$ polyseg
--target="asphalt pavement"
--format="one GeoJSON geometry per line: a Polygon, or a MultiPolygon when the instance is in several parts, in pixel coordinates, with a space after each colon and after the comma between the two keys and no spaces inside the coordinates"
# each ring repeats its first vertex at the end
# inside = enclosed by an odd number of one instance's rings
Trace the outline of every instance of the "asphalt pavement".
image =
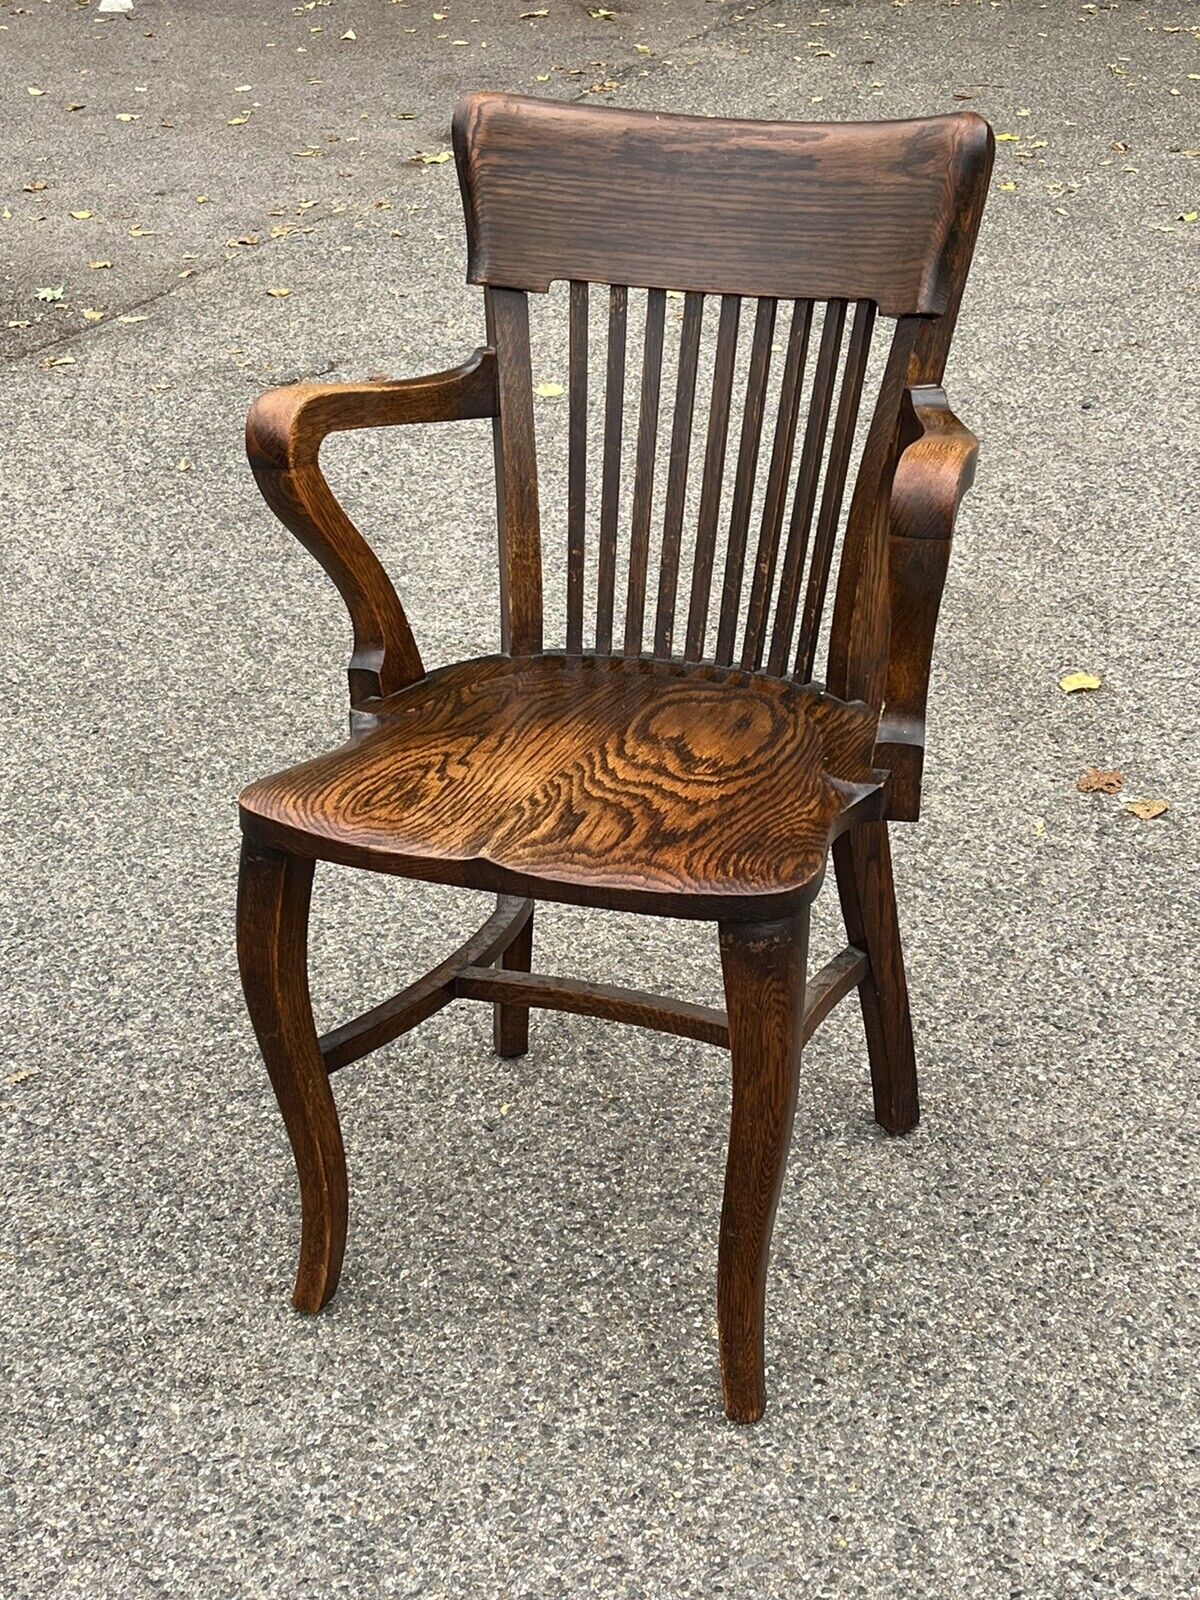
{"type": "MultiPolygon", "coordinates": [[[[0,800],[3,993],[0,1536],[13,1600],[373,1596],[980,1600],[1195,1596],[1200,1525],[1196,942],[1200,255],[1200,9],[1184,0],[1121,4],[656,0],[441,0],[136,0],[127,15],[72,0],[3,0],[0,29],[6,172],[0,220],[0,400],[6,734],[0,800]],[[248,780],[341,739],[348,632],[337,594],[260,502],[242,456],[241,421],[255,393],[284,380],[436,370],[483,342],[481,297],[468,286],[448,121],[457,94],[481,85],[593,102],[790,119],[891,117],[975,107],[1000,135],[995,179],[947,387],[983,447],[952,563],[934,674],[925,819],[895,840],[922,1082],[923,1124],[903,1141],[873,1128],[860,1019],[844,1006],[808,1048],[771,1272],[766,1418],[743,1430],[721,1416],[712,1292],[729,1083],[720,1051],[585,1019],[538,1014],[525,1060],[495,1058],[486,1008],[459,1005],[339,1077],[354,1213],[342,1290],[318,1320],[289,1309],[298,1206],[287,1144],[242,1006],[233,948],[237,792],[248,780]],[[1087,768],[1120,771],[1120,794],[1079,792],[1087,768]],[[1101,687],[1066,695],[1058,679],[1078,669],[1101,687]],[[1153,820],[1125,807],[1165,799],[1153,820]]],[[[496,647],[495,535],[487,428],[465,424],[332,443],[329,476],[391,567],[431,665],[496,647]]],[[[313,922],[313,988],[323,1024],[364,1008],[431,964],[488,912],[474,895],[320,870],[313,922]]],[[[538,912],[542,966],[718,1001],[714,931],[551,907],[538,912]]],[[[536,376],[562,380],[562,346],[550,340],[536,376]]],[[[836,912],[822,905],[817,952],[835,947],[836,912]]]]}

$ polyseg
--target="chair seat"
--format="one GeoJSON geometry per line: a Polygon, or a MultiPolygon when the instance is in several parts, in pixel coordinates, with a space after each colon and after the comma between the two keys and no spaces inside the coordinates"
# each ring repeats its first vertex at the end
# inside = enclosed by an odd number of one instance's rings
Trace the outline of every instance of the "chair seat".
{"type": "Polygon", "coordinates": [[[522,658],[492,657],[466,661],[434,673],[374,706],[376,724],[339,749],[254,784],[241,797],[243,827],[251,840],[297,853],[419,879],[547,899],[680,916],[715,918],[781,914],[817,893],[831,839],[850,821],[879,814],[882,788],[871,767],[877,719],[869,709],[784,680],[732,669],[649,660],[548,654],[522,658]]]}

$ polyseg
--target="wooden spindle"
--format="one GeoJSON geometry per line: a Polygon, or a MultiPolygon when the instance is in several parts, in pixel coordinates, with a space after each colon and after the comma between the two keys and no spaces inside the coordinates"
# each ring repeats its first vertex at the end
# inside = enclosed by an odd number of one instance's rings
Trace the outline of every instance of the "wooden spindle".
{"type": "Polygon", "coordinates": [[[812,323],[813,303],[805,299],[794,304],[779,399],[772,450],[740,664],[744,669],[757,670],[761,665],[765,642],[767,619],[793,455],[801,387],[812,323]]]}
{"type": "Polygon", "coordinates": [[[739,612],[749,520],[751,513],[764,414],[777,303],[774,299],[765,298],[758,301],[746,387],[746,394],[732,502],[715,660],[722,665],[731,664],[739,612]]]}
{"type": "Polygon", "coordinates": [[[845,323],[846,301],[836,299],[826,305],[793,503],[793,510],[780,575],[775,618],[767,669],[776,676],[786,671],[813,509],[823,461],[826,437],[837,377],[837,365],[845,323]]]}
{"type": "Polygon", "coordinates": [[[826,473],[794,670],[802,682],[811,679],[834,547],[874,325],[874,307],[868,302],[859,302],[856,306],[826,473]]]}
{"type": "Polygon", "coordinates": [[[741,302],[738,295],[722,295],[708,425],[684,658],[697,661],[702,655],[707,624],[716,539],[728,436],[730,410],[741,302]]]}
{"type": "Polygon", "coordinates": [[[581,654],[586,539],[587,392],[588,388],[588,286],[587,282],[571,281],[569,292],[568,471],[567,539],[568,543],[566,645],[569,653],[581,654]]]}
{"type": "Polygon", "coordinates": [[[596,650],[601,653],[610,653],[612,646],[624,396],[628,289],[615,284],[610,290],[609,318],[597,587],[596,650]]]}
{"type": "Polygon", "coordinates": [[[627,654],[639,654],[642,648],[655,462],[658,428],[665,317],[665,290],[652,288],[648,293],[633,500],[628,581],[625,615],[625,650],[627,654]]]}
{"type": "Polygon", "coordinates": [[[704,298],[703,294],[690,292],[685,297],[681,334],[668,474],[655,627],[655,655],[661,658],[671,654],[695,392],[704,298]]]}

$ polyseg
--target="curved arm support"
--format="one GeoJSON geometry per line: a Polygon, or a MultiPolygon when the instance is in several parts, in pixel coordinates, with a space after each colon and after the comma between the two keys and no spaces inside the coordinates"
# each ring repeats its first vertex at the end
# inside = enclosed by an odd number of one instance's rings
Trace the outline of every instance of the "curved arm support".
{"type": "Polygon", "coordinates": [[[328,434],[356,429],[495,416],[497,407],[494,352],[480,348],[464,365],[438,374],[406,380],[324,385],[298,384],[266,392],[252,406],[246,424],[247,455],[265,501],[330,575],[348,607],[355,639],[348,677],[352,707],[421,679],[425,672],[405,612],[383,567],[333,495],[318,464],[319,448],[328,434]]]}
{"type": "Polygon", "coordinates": [[[875,755],[876,766],[892,771],[887,817],[908,822],[919,818],[924,752],[926,702],[935,633],[959,504],[973,481],[979,441],[954,415],[940,386],[928,385],[911,388],[909,396],[919,434],[902,453],[895,475],[890,508],[889,547],[890,637],[883,710],[875,755]]]}

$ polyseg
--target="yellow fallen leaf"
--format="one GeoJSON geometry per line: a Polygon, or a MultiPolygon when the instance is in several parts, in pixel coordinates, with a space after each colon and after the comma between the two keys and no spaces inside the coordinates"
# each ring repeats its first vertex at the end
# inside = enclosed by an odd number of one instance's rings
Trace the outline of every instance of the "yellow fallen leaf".
{"type": "Polygon", "coordinates": [[[1190,224],[1195,223],[1200,217],[1200,213],[1194,211],[1190,211],[1180,214],[1178,220],[1190,224]]]}
{"type": "Polygon", "coordinates": [[[996,142],[1019,142],[1021,136],[1014,133],[1007,132],[1003,132],[995,135],[996,142]]]}
{"type": "Polygon", "coordinates": [[[440,164],[450,160],[452,152],[448,149],[438,152],[419,152],[416,159],[423,165],[440,164]]]}
{"type": "Polygon", "coordinates": [[[1142,820],[1152,820],[1167,813],[1170,808],[1167,801],[1160,799],[1143,799],[1129,802],[1123,807],[1126,811],[1142,820]]]}
{"type": "Polygon", "coordinates": [[[5,1082],[7,1086],[14,1086],[31,1079],[39,1075],[39,1069],[30,1067],[18,1070],[6,1077],[5,1082]]]}
{"type": "Polygon", "coordinates": [[[544,382],[534,386],[533,393],[541,399],[552,399],[561,397],[565,393],[563,385],[555,382],[544,382]]]}
{"type": "Polygon", "coordinates": [[[184,472],[192,470],[192,463],[186,458],[181,458],[176,464],[176,470],[180,472],[184,472]]]}
{"type": "Polygon", "coordinates": [[[153,230],[147,230],[137,224],[133,224],[128,231],[128,235],[133,238],[150,237],[155,236],[153,230]]]}
{"type": "Polygon", "coordinates": [[[124,123],[132,123],[141,120],[141,114],[123,113],[121,114],[116,114],[115,120],[124,123]]]}
{"type": "Polygon", "coordinates": [[[64,355],[49,358],[41,364],[46,369],[76,364],[75,358],[68,355],[64,355]]]}
{"type": "Polygon", "coordinates": [[[1015,192],[1017,189],[1016,181],[1008,180],[999,184],[999,189],[1003,192],[1015,192]]]}
{"type": "Polygon", "coordinates": [[[273,286],[268,288],[266,292],[270,297],[277,298],[285,298],[290,295],[291,291],[288,287],[273,286]]]}
{"type": "Polygon", "coordinates": [[[652,55],[653,51],[648,45],[642,44],[635,44],[634,47],[636,53],[643,55],[652,55]]]}
{"type": "Polygon", "coordinates": [[[243,115],[226,120],[228,126],[245,126],[253,112],[248,111],[243,115]]]}
{"type": "Polygon", "coordinates": [[[116,318],[118,323],[125,324],[133,324],[143,322],[150,319],[148,314],[122,314],[116,318]]]}
{"type": "Polygon", "coordinates": [[[209,203],[210,199],[209,195],[198,195],[194,197],[196,205],[209,203]]]}
{"type": "Polygon", "coordinates": [[[46,91],[37,86],[27,86],[27,93],[31,96],[36,97],[44,95],[46,91]]]}
{"type": "Polygon", "coordinates": [[[102,320],[104,313],[102,310],[91,307],[83,307],[82,314],[85,320],[93,323],[102,320]]]}
{"type": "Polygon", "coordinates": [[[89,262],[88,265],[91,270],[109,269],[113,266],[110,260],[95,260],[89,262]]]}
{"type": "Polygon", "coordinates": [[[1071,694],[1083,691],[1091,691],[1098,690],[1101,686],[1101,678],[1089,672],[1081,670],[1075,670],[1062,675],[1058,681],[1059,687],[1064,693],[1071,694]]]}
{"type": "Polygon", "coordinates": [[[74,210],[70,212],[70,216],[77,220],[86,220],[92,218],[95,214],[90,210],[74,210]]]}
{"type": "Polygon", "coordinates": [[[348,29],[341,35],[342,40],[356,41],[357,35],[353,29],[348,29]]]}

